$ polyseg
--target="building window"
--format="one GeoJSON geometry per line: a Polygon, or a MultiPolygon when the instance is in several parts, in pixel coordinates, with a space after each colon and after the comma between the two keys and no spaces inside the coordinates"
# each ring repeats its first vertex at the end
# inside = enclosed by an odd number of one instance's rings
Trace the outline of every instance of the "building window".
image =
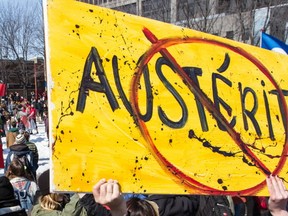
{"type": "Polygon", "coordinates": [[[113,9],[127,13],[133,14],[137,15],[137,12],[136,3],[131,4],[124,5],[117,7],[113,8],[113,9]]]}
{"type": "Polygon", "coordinates": [[[226,38],[231,39],[235,38],[234,37],[234,31],[227,31],[226,34],[226,38]]]}
{"type": "Polygon", "coordinates": [[[195,5],[194,0],[179,0],[177,4],[177,21],[186,21],[193,17],[194,15],[195,9],[195,5]]]}
{"type": "Polygon", "coordinates": [[[250,32],[250,30],[249,29],[245,29],[243,33],[242,34],[242,38],[241,36],[242,41],[246,41],[249,40],[250,32]]]}
{"type": "Polygon", "coordinates": [[[218,13],[224,13],[228,11],[230,4],[230,0],[218,0],[218,13]]]}
{"type": "Polygon", "coordinates": [[[276,7],[271,9],[270,22],[270,34],[279,39],[282,41],[285,41],[286,23],[285,21],[287,20],[287,14],[288,6],[284,6],[282,7],[276,7]]]}
{"type": "Polygon", "coordinates": [[[145,17],[151,18],[157,20],[170,23],[171,17],[171,1],[169,0],[144,0],[142,3],[142,15],[145,17]]]}

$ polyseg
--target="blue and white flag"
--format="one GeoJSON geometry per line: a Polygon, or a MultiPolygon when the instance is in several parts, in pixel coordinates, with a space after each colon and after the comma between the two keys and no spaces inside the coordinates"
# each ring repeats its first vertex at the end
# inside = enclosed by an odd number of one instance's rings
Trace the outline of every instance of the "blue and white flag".
{"type": "Polygon", "coordinates": [[[261,38],[261,48],[263,48],[287,55],[288,53],[288,45],[283,42],[280,40],[274,37],[263,32],[262,31],[261,38]]]}

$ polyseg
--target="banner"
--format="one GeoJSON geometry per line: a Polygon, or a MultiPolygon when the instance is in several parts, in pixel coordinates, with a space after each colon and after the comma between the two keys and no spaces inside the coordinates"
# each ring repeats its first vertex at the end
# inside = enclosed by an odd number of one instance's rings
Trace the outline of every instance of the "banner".
{"type": "Polygon", "coordinates": [[[51,188],[55,191],[91,192],[92,186],[102,178],[118,180],[124,193],[165,194],[197,194],[268,195],[265,179],[267,175],[274,174],[286,179],[288,175],[286,171],[287,139],[287,98],[288,92],[287,65],[288,56],[276,54],[263,49],[201,32],[76,1],[48,0],[45,14],[45,25],[48,77],[50,141],[52,148],[52,169],[51,188]]]}
{"type": "Polygon", "coordinates": [[[288,45],[285,44],[285,43],[274,37],[265,33],[266,32],[262,32],[261,35],[261,47],[265,49],[271,50],[279,53],[286,54],[287,56],[288,50],[288,45]]]}
{"type": "Polygon", "coordinates": [[[6,84],[0,83],[0,97],[2,97],[6,95],[6,84]]]}

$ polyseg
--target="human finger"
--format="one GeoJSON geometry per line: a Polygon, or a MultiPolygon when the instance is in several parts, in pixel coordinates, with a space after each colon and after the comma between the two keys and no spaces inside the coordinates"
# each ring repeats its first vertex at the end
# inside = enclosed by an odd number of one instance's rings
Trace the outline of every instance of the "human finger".
{"type": "Polygon", "coordinates": [[[107,194],[106,195],[107,199],[111,200],[111,199],[113,192],[113,181],[109,180],[107,183],[107,187],[106,188],[107,194]]]}
{"type": "Polygon", "coordinates": [[[274,193],[273,195],[276,197],[279,197],[280,193],[281,194],[278,182],[278,178],[277,180],[276,177],[272,176],[270,176],[271,183],[274,193]]]}
{"type": "Polygon", "coordinates": [[[113,184],[113,195],[112,193],[113,198],[118,198],[121,194],[120,187],[118,183],[119,182],[115,180],[113,184]]]}
{"type": "Polygon", "coordinates": [[[108,182],[106,182],[100,186],[100,195],[101,199],[106,199],[107,192],[107,188],[108,182]]]}
{"type": "Polygon", "coordinates": [[[100,180],[93,186],[93,187],[92,191],[94,196],[97,195],[95,196],[99,196],[100,192],[100,188],[102,184],[103,185],[106,181],[104,178],[100,180]]]}
{"type": "Polygon", "coordinates": [[[275,178],[271,175],[267,177],[266,180],[267,187],[269,192],[270,196],[274,196],[275,192],[272,182],[272,178],[275,178]]]}
{"type": "Polygon", "coordinates": [[[275,177],[278,184],[279,189],[284,190],[282,191],[286,191],[286,188],[284,184],[282,179],[277,176],[275,177]]]}
{"type": "Polygon", "coordinates": [[[276,179],[276,181],[278,185],[279,191],[284,199],[287,199],[288,195],[286,188],[282,179],[277,176],[275,177],[276,179]]]}
{"type": "Polygon", "coordinates": [[[93,195],[96,202],[99,202],[101,194],[100,195],[101,187],[104,183],[105,185],[106,180],[104,178],[100,180],[94,185],[94,186],[92,190],[93,195]]]}

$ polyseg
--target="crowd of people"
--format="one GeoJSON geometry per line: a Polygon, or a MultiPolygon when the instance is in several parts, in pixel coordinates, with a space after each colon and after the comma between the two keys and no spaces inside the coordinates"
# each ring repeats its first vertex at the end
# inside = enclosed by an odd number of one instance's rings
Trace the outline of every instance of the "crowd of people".
{"type": "MultiPolygon", "coordinates": [[[[210,215],[233,215],[229,213],[212,213],[214,209],[210,209],[211,213],[207,214],[198,214],[197,209],[188,209],[184,200],[178,203],[177,211],[171,207],[172,201],[168,202],[163,195],[162,202],[152,201],[147,198],[142,199],[136,196],[126,199],[121,192],[119,183],[115,180],[109,180],[101,179],[93,188],[90,194],[74,193],[76,194],[51,193],[49,187],[49,169],[41,174],[37,180],[37,184],[32,181],[28,190],[28,193],[34,196],[32,206],[27,212],[23,207],[21,202],[15,198],[15,188],[14,183],[19,179],[25,177],[15,177],[10,173],[8,177],[4,176],[0,177],[0,215],[31,215],[50,216],[48,215],[95,216],[158,216],[163,215],[167,216],[210,215]],[[165,199],[167,206],[161,206],[165,199]],[[36,192],[39,192],[38,197],[36,192]],[[167,207],[169,211],[165,210],[167,207]],[[17,180],[12,181],[17,178],[17,180]]],[[[288,215],[287,208],[287,191],[281,179],[276,176],[268,176],[267,183],[270,194],[270,198],[268,199],[269,215],[278,216],[288,215]]],[[[19,165],[19,161],[15,161],[12,168],[9,169],[9,173],[16,165],[18,171],[23,170],[19,165]]],[[[178,196],[174,196],[175,205],[178,196]]],[[[245,214],[248,215],[255,215],[253,214],[245,214]]]]}
{"type": "MultiPolygon", "coordinates": [[[[267,176],[266,183],[271,197],[214,196],[200,195],[168,195],[122,194],[120,185],[117,180],[111,180],[102,179],[91,189],[91,193],[84,194],[82,193],[54,193],[50,192],[49,182],[50,180],[49,169],[37,176],[38,162],[39,158],[37,145],[30,141],[30,134],[38,134],[38,129],[37,124],[39,121],[48,122],[47,108],[46,103],[47,98],[43,97],[39,99],[32,97],[29,101],[15,93],[10,95],[2,101],[1,105],[0,120],[2,137],[6,136],[6,144],[9,151],[5,160],[4,175],[0,177],[0,216],[24,216],[29,215],[33,216],[66,215],[92,216],[96,215],[109,216],[183,216],[193,215],[200,216],[218,215],[227,216],[233,215],[237,216],[252,215],[271,215],[276,216],[288,215],[287,209],[288,193],[282,179],[277,176],[267,176]]],[[[47,139],[48,137],[48,125],[46,124],[47,139]]]]}
{"type": "MultiPolygon", "coordinates": [[[[27,131],[31,134],[34,133],[38,133],[38,129],[37,125],[36,116],[41,121],[45,121],[45,119],[48,114],[47,97],[45,92],[40,96],[39,94],[39,98],[35,98],[33,93],[29,99],[23,97],[17,92],[13,92],[5,97],[1,97],[0,110],[0,128],[2,137],[6,135],[7,131],[16,130],[15,122],[17,127],[20,131],[27,131]]],[[[9,139],[8,135],[6,139],[9,139]]],[[[9,143],[12,140],[8,140],[9,143]]]]}

